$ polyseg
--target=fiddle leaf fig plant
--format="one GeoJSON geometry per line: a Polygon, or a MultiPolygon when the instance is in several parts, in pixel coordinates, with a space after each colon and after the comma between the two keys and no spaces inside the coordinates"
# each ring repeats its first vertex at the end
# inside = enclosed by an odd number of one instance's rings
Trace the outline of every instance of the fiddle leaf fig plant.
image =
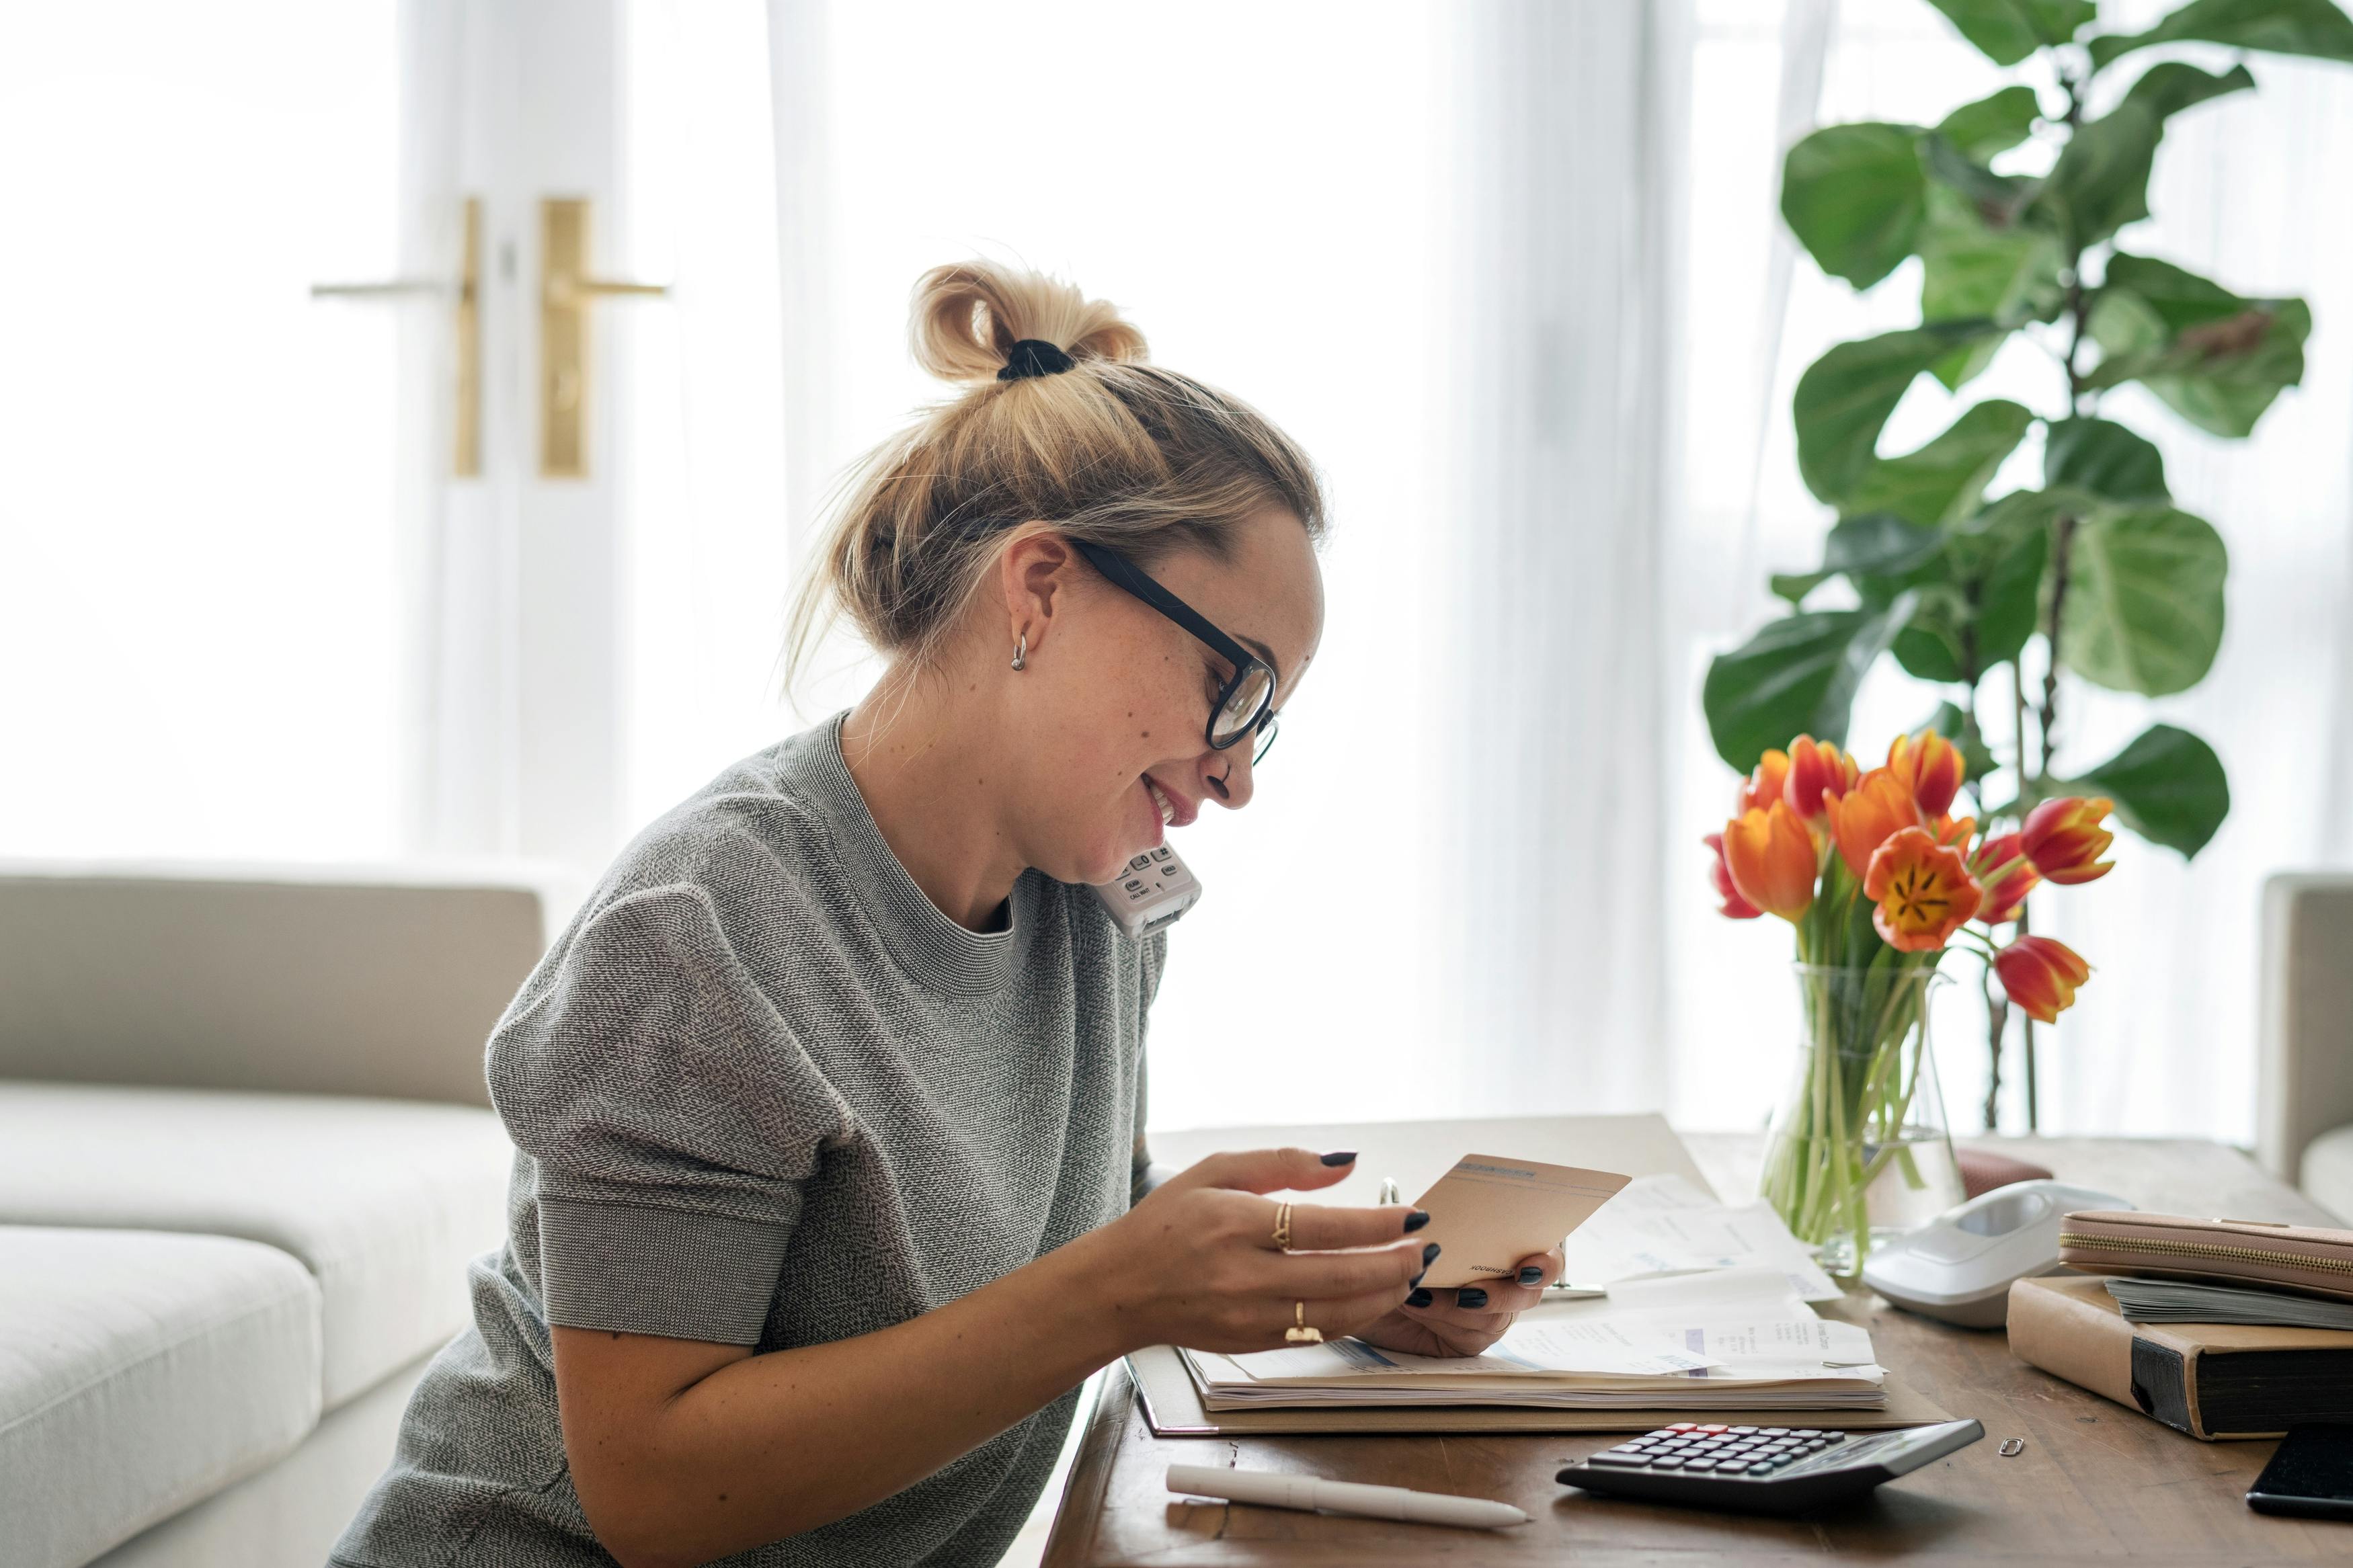
{"type": "MultiPolygon", "coordinates": [[[[1926,723],[1962,749],[1981,819],[2019,821],[2041,801],[2075,794],[2109,798],[2120,822],[2147,840],[2194,858],[2229,812],[2227,773],[2211,746],[2184,729],[2157,721],[2114,756],[2088,766],[2063,758],[2062,671],[2091,686],[2157,699],[2192,689],[2209,672],[2224,636],[2228,549],[2214,525],[2174,504],[2158,444],[2104,408],[2104,394],[2134,382],[2199,432],[2245,438],[2282,391],[2300,382],[2312,318],[2302,300],[2250,297],[2138,250],[2126,230],[2149,216],[2147,183],[2170,121],[2256,86],[2245,63],[2218,69],[2148,53],[2177,43],[2211,46],[2353,63],[2353,18],[2331,0],[2193,0],[2138,34],[2101,32],[2094,0],[1929,0],[1966,41],[2004,68],[2035,58],[2055,92],[2017,81],[1928,125],[1871,122],[1821,127],[1787,151],[1781,215],[1823,272],[1865,290],[1917,258],[1918,324],[1833,346],[1803,373],[1792,400],[1799,470],[1808,490],[1836,513],[1819,562],[1770,579],[1788,611],[1711,665],[1702,698],[1718,753],[1744,773],[1796,732],[1842,744],[1856,689],[1882,657],[1948,692],[1926,723]],[[1960,393],[2016,338],[2043,352],[2052,370],[2040,400],[1979,399],[1915,451],[1882,453],[1883,426],[1922,375],[1960,393]],[[2014,454],[2039,444],[2041,482],[1989,493],[2014,454]]],[[[1986,983],[1994,1073],[1984,1120],[1994,1126],[2007,1008],[1986,983]]],[[[2023,1020],[2028,1125],[2035,1121],[2031,1021],[2023,1020]]]]}

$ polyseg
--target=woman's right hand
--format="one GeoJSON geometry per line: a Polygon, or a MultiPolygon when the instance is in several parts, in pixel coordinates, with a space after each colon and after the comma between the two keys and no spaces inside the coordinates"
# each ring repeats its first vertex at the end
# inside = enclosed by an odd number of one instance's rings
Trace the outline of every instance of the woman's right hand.
{"type": "Polygon", "coordinates": [[[1346,1207],[1293,1205],[1288,1253],[1274,1244],[1278,1204],[1264,1194],[1326,1187],[1349,1174],[1354,1154],[1331,1164],[1312,1150],[1275,1149],[1211,1155],[1161,1184],[1129,1213],[1090,1237],[1110,1306],[1127,1327],[1122,1337],[1136,1347],[1165,1343],[1231,1354],[1282,1347],[1300,1316],[1329,1340],[1347,1335],[1397,1310],[1438,1250],[1411,1237],[1428,1217],[1404,1206],[1346,1207]]]}

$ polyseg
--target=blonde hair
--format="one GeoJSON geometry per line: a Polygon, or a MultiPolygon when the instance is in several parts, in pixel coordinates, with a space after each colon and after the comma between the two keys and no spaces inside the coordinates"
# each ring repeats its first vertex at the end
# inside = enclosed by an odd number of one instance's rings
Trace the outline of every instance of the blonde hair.
{"type": "Polygon", "coordinates": [[[932,268],[914,287],[909,336],[918,364],[963,389],[857,464],[795,598],[788,637],[787,688],[834,617],[844,614],[876,651],[924,663],[936,654],[1017,528],[1031,521],[1147,562],[1187,543],[1226,559],[1234,531],[1249,515],[1280,506],[1320,541],[1325,520],[1319,481],[1304,451],[1255,409],[1212,386],[1147,363],[1145,339],[1112,307],[1058,279],[983,260],[932,268]],[[998,379],[1017,342],[1050,342],[1076,363],[1060,374],[998,379]]]}

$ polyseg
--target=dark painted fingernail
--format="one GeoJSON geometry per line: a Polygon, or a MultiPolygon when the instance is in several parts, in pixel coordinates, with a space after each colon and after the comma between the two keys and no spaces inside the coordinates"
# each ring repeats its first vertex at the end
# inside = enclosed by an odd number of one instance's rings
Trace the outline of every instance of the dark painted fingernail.
{"type": "Polygon", "coordinates": [[[1426,1308],[1433,1304],[1433,1295],[1429,1289],[1416,1289],[1406,1299],[1405,1305],[1413,1308],[1426,1308]]]}
{"type": "Polygon", "coordinates": [[[1440,1253],[1440,1246],[1435,1242],[1425,1245],[1422,1253],[1422,1260],[1425,1267],[1434,1260],[1440,1253]]]}
{"type": "Polygon", "coordinates": [[[1431,1216],[1427,1211],[1417,1210],[1411,1212],[1404,1221],[1403,1229],[1404,1233],[1410,1234],[1422,1228],[1429,1224],[1431,1216]]]}
{"type": "Polygon", "coordinates": [[[1357,1156],[1355,1151],[1326,1152],[1320,1156],[1320,1163],[1326,1167],[1337,1167],[1354,1162],[1357,1156]]]}
{"type": "Polygon", "coordinates": [[[1425,1268],[1410,1279],[1409,1282],[1409,1288],[1418,1288],[1427,1272],[1427,1268],[1425,1268]]]}
{"type": "Polygon", "coordinates": [[[1529,1266],[1518,1270],[1517,1282],[1523,1287],[1532,1287],[1540,1283],[1543,1278],[1543,1268],[1538,1266],[1529,1266]]]}
{"type": "Polygon", "coordinates": [[[1457,1307],[1467,1310],[1477,1310],[1484,1308],[1488,1302],[1488,1293],[1483,1288],[1461,1288],[1457,1294],[1457,1307]]]}

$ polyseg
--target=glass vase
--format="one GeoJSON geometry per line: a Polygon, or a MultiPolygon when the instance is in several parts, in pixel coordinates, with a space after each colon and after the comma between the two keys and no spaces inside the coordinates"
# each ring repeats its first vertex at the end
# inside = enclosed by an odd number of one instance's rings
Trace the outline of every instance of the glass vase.
{"type": "Polygon", "coordinates": [[[1964,1199],[1934,1065],[1929,1026],[1931,993],[1945,977],[1891,951],[1867,969],[1795,965],[1804,1026],[1790,1089],[1769,1128],[1759,1190],[1799,1240],[1813,1247],[1826,1272],[1847,1279],[1858,1274],[1872,1247],[1917,1226],[1964,1199]]]}

